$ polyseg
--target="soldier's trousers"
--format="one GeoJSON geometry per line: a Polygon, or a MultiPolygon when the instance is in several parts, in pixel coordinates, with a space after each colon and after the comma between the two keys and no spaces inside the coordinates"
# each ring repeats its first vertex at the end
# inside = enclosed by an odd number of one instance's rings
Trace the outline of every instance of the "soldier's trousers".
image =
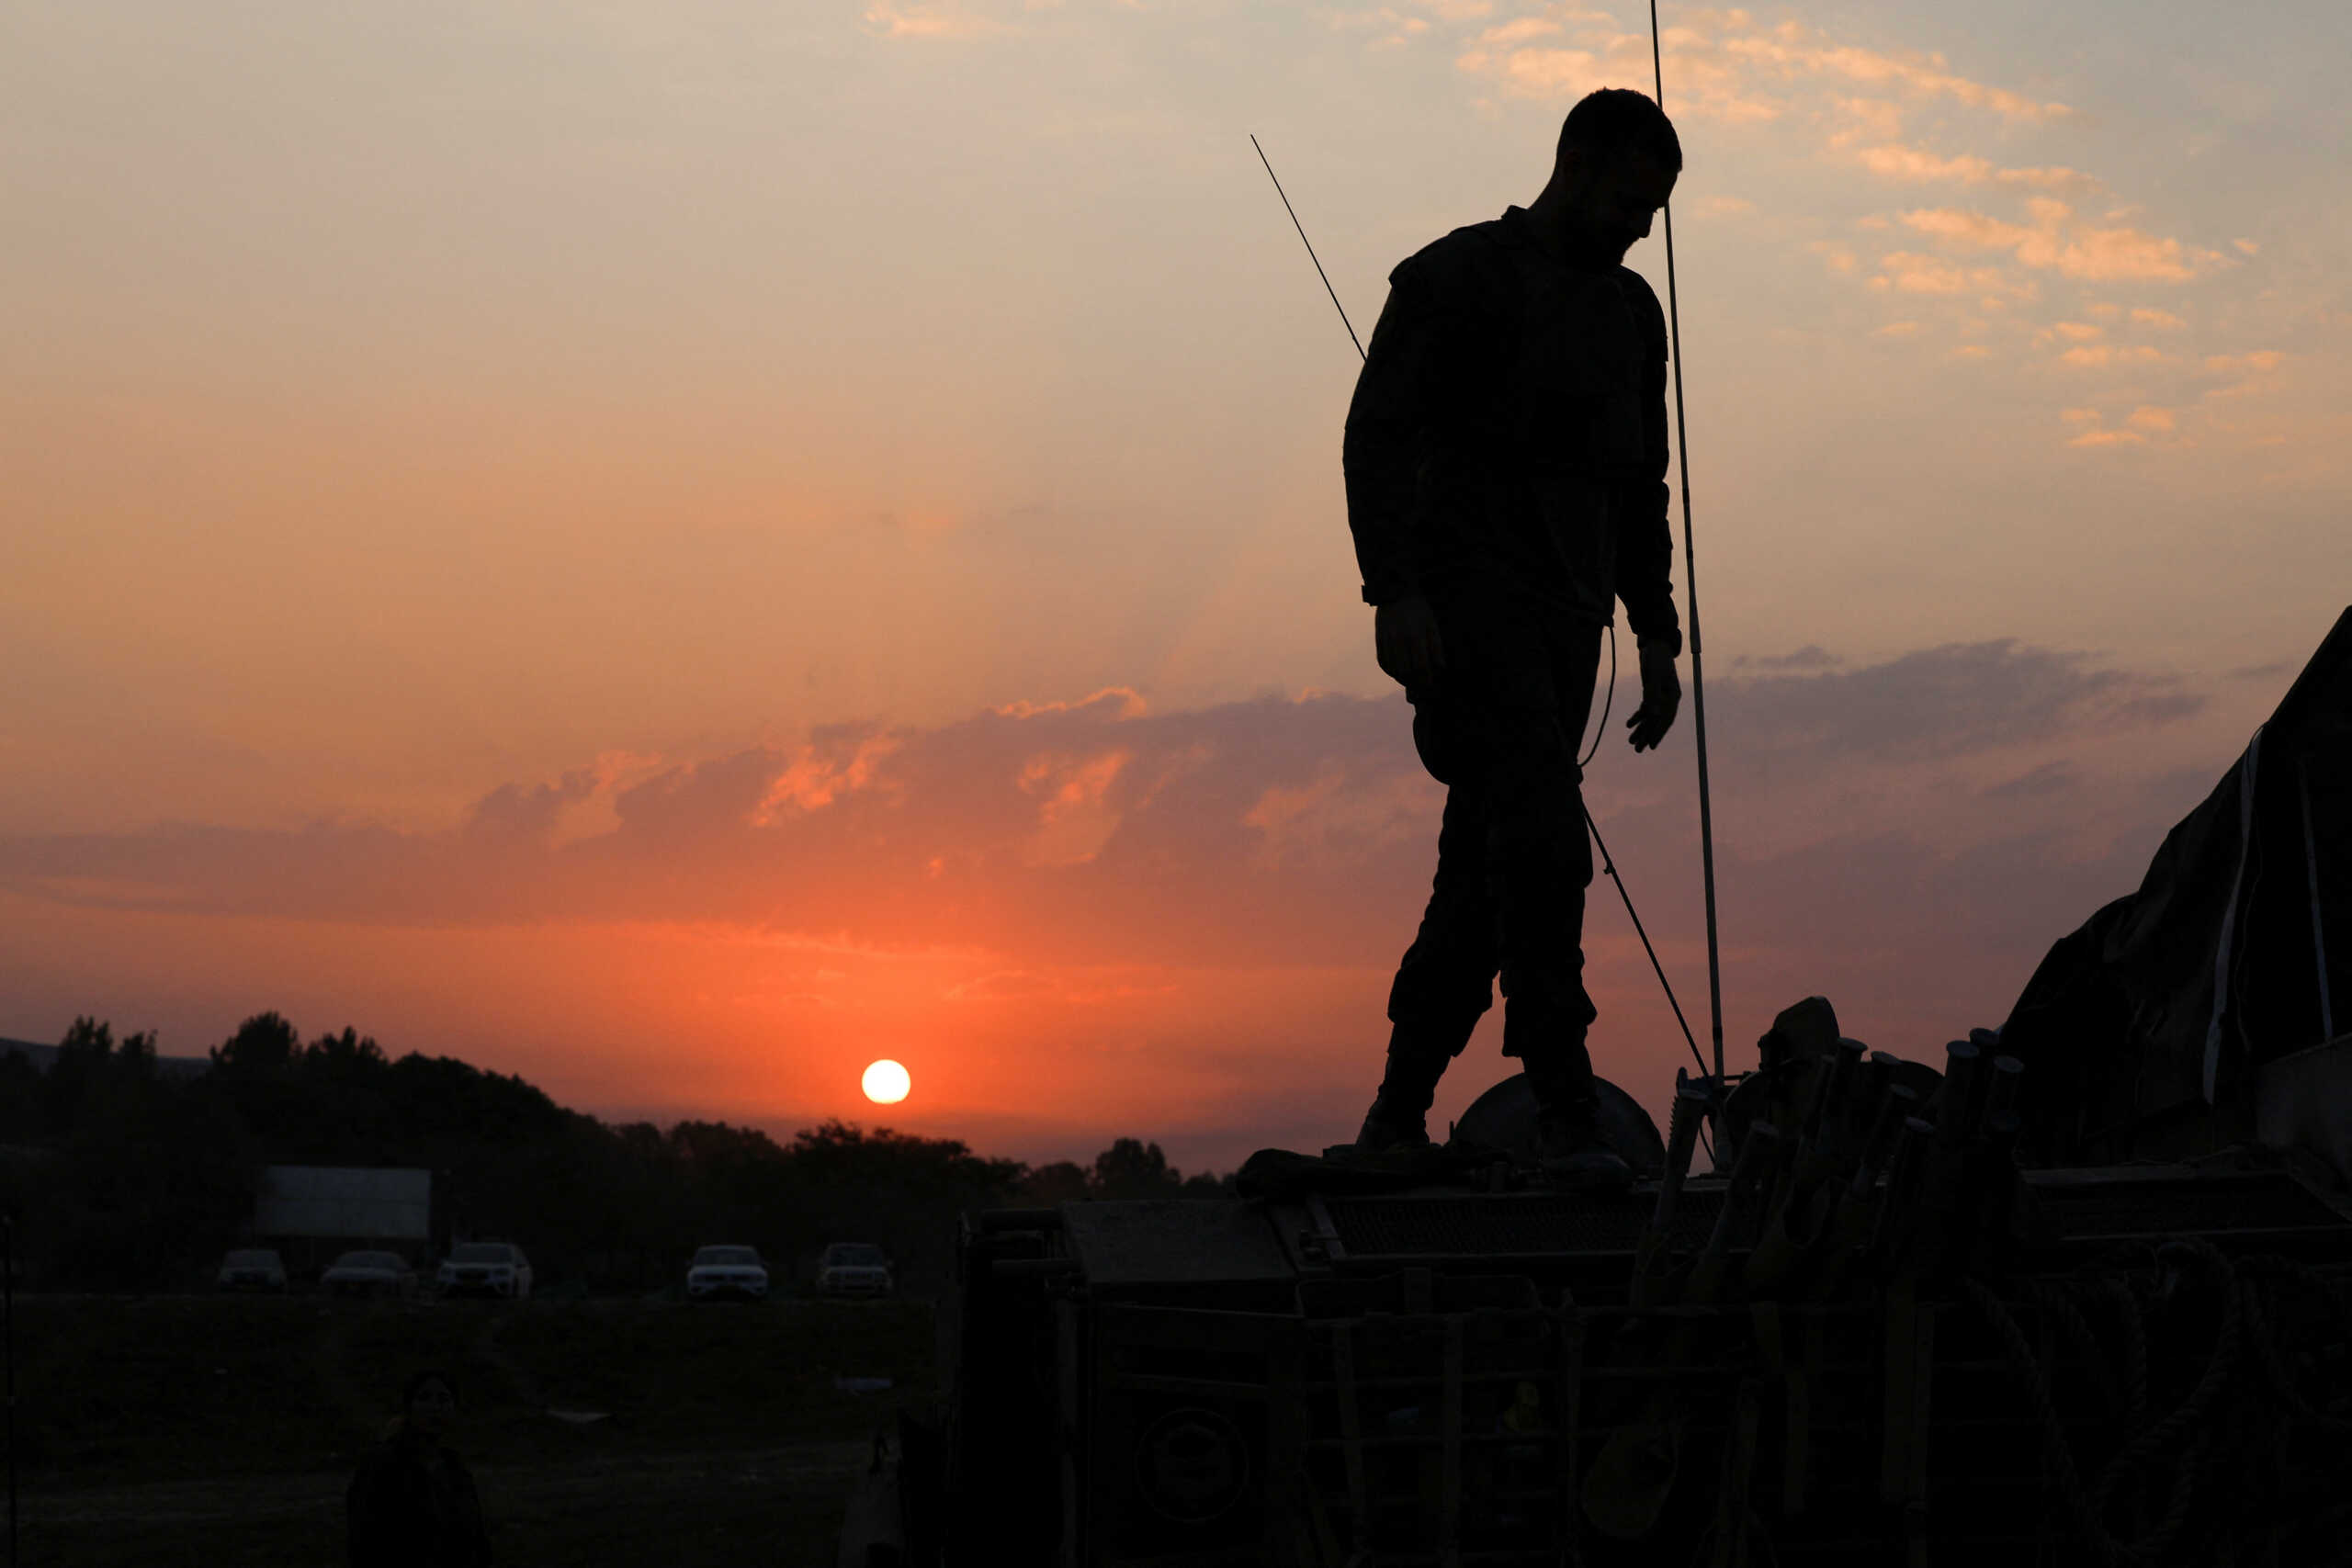
{"type": "Polygon", "coordinates": [[[1519,1057],[1543,1100],[1582,1100],[1593,1092],[1585,1033],[1597,1013],[1582,983],[1581,927],[1586,891],[1595,873],[1582,809],[1577,747],[1590,713],[1603,630],[1599,624],[1495,583],[1470,583],[1432,592],[1445,664],[1431,690],[1411,690],[1416,750],[1430,773],[1448,786],[1432,890],[1417,934],[1394,979],[1387,1013],[1412,1051],[1446,1059],[1460,1053],[1490,1002],[1497,975],[1506,999],[1503,1055],[1519,1057]]]}

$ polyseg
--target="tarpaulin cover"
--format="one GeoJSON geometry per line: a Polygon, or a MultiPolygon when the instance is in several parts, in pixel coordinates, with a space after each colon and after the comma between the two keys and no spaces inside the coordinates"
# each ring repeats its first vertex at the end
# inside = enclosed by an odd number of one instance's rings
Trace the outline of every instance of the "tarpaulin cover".
{"type": "Polygon", "coordinates": [[[2244,752],[2200,805],[2169,832],[2136,892],[2106,906],[2052,948],[2026,987],[2002,1032],[2002,1050],[2027,1063],[2025,1148],[2041,1159],[2075,1162],[2181,1156],[2248,1136],[2252,1119],[2252,1069],[2258,1064],[2352,1030],[2352,609],[2346,611],[2244,752]]]}

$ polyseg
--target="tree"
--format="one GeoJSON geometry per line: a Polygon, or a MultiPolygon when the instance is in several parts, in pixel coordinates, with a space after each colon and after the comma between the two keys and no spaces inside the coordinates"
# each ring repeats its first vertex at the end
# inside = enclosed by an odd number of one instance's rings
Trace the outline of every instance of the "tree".
{"type": "Polygon", "coordinates": [[[1105,1198],[1136,1199],[1175,1196],[1182,1184],[1182,1175],[1170,1167],[1159,1145],[1124,1136],[1096,1156],[1091,1182],[1094,1196],[1105,1198]]]}
{"type": "Polygon", "coordinates": [[[279,1075],[290,1069],[300,1051],[299,1036],[293,1025],[274,1010],[247,1018],[228,1041],[209,1051],[209,1059],[215,1071],[242,1076],[279,1075]]]}
{"type": "Polygon", "coordinates": [[[389,1065],[385,1055],[373,1037],[360,1035],[348,1024],[339,1034],[323,1034],[315,1039],[301,1056],[300,1065],[305,1073],[347,1081],[363,1079],[389,1065]]]}
{"type": "Polygon", "coordinates": [[[1050,1163],[1029,1171],[1021,1184],[1020,1194],[1025,1203],[1039,1206],[1053,1206],[1065,1202],[1083,1201],[1090,1196],[1091,1171],[1073,1161],[1063,1160],[1050,1163]]]}

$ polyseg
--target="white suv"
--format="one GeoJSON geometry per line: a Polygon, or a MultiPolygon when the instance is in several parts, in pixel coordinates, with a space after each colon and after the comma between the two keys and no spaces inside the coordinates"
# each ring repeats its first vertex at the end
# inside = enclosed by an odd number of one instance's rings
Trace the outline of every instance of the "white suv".
{"type": "Polygon", "coordinates": [[[526,1299],[530,1295],[533,1277],[532,1268],[517,1246],[498,1242],[469,1242],[458,1244],[438,1269],[437,1282],[443,1295],[479,1294],[514,1300],[526,1299]]]}
{"type": "Polygon", "coordinates": [[[752,1247],[718,1245],[700,1247],[695,1255],[687,1275],[687,1293],[691,1300],[699,1301],[731,1295],[764,1301],[769,1293],[769,1274],[757,1250],[752,1247]]]}

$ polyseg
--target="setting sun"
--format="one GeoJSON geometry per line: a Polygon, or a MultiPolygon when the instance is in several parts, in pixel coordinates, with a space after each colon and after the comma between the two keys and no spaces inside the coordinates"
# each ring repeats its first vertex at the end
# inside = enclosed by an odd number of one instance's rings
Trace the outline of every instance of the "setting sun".
{"type": "Polygon", "coordinates": [[[893,1060],[883,1059],[873,1062],[865,1069],[861,1086],[868,1100],[878,1104],[890,1104],[904,1100],[910,1089],[910,1075],[902,1065],[893,1060]]]}

